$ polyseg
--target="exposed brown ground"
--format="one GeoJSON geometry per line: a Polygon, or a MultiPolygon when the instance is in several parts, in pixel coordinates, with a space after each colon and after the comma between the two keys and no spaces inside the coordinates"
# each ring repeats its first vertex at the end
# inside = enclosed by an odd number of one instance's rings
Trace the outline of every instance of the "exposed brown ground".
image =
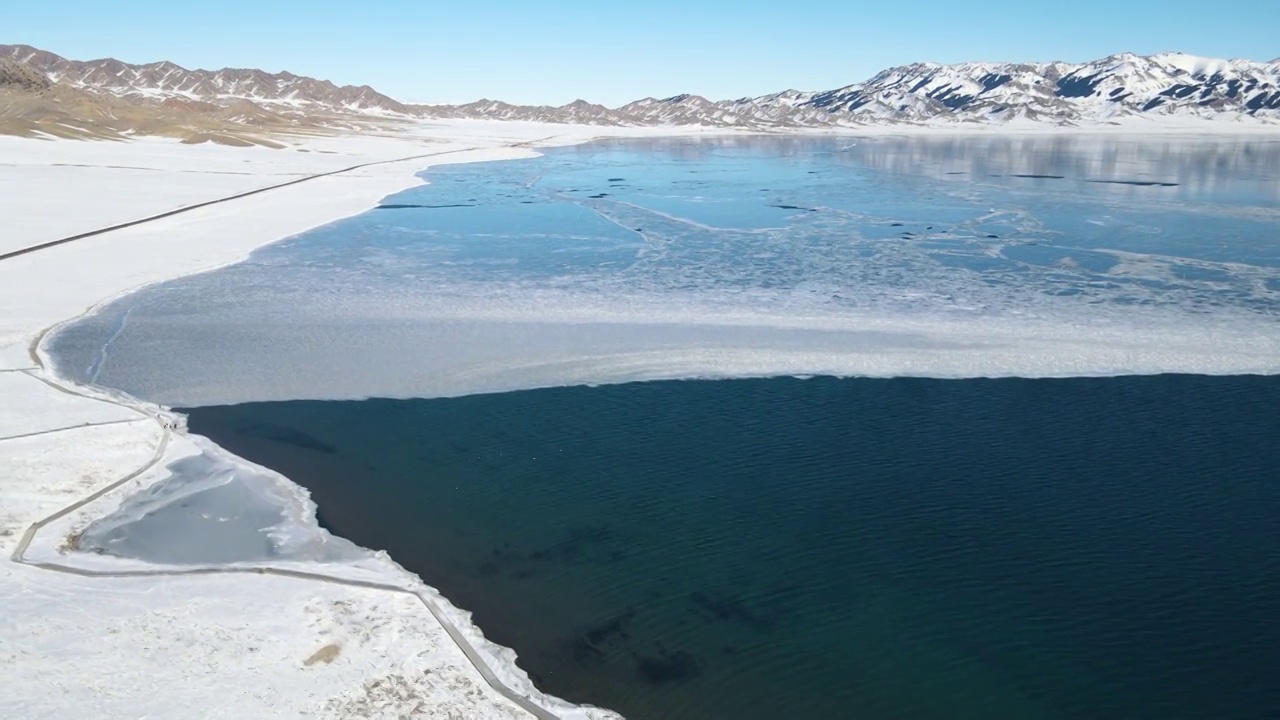
{"type": "Polygon", "coordinates": [[[41,73],[9,60],[0,59],[0,134],[28,137],[53,137],[75,139],[122,140],[132,135],[147,135],[175,138],[189,144],[212,143],[243,147],[256,145],[275,148],[284,147],[270,138],[283,134],[323,134],[334,130],[386,127],[396,121],[320,109],[271,108],[246,100],[238,100],[226,105],[180,97],[158,98],[122,97],[89,91],[50,81],[41,73]]]}

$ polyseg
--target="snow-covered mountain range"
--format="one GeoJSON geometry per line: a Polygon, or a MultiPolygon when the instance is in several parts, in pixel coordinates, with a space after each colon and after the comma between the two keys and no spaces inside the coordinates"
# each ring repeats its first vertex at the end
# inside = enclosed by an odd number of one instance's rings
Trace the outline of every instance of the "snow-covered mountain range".
{"type": "Polygon", "coordinates": [[[837,126],[871,124],[939,124],[976,123],[999,124],[1019,119],[1069,126],[1102,124],[1133,116],[1188,117],[1235,121],[1280,121],[1280,62],[1211,59],[1176,53],[1141,56],[1125,53],[1086,63],[967,63],[955,65],[920,63],[887,69],[867,81],[824,92],[789,91],[758,97],[716,102],[696,95],[682,95],[664,99],[647,98],[612,110],[579,102],[564,107],[516,106],[487,101],[463,105],[418,108],[423,115],[571,122],[585,120],[607,124],[680,124],[761,128],[837,126]]]}
{"type": "Polygon", "coordinates": [[[344,86],[287,73],[270,74],[259,70],[189,70],[167,62],[135,66],[112,59],[79,62],[26,46],[0,46],[0,56],[42,73],[55,83],[141,102],[160,100],[209,103],[252,117],[258,112],[304,111],[313,107],[330,112],[433,118],[467,118],[614,125],[690,125],[768,129],[896,124],[919,125],[1002,124],[1017,120],[1065,126],[1108,124],[1132,117],[1193,118],[1235,122],[1280,123],[1280,57],[1270,62],[1211,59],[1173,52],[1147,56],[1124,53],[1085,63],[1003,63],[981,62],[946,65],[924,62],[884,70],[864,82],[822,92],[787,91],[756,97],[716,102],[697,95],[642,99],[614,109],[580,100],[563,106],[520,106],[486,99],[463,105],[416,105],[401,103],[366,86],[344,86]]]}

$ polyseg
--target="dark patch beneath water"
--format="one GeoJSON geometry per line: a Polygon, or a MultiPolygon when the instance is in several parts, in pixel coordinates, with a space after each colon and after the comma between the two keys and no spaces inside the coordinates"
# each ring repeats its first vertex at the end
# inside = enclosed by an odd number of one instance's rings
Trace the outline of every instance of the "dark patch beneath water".
{"type": "Polygon", "coordinates": [[[754,630],[767,630],[777,625],[777,618],[761,614],[747,608],[741,599],[732,595],[719,594],[713,591],[709,594],[695,592],[690,594],[689,599],[697,609],[710,618],[719,621],[740,623],[754,630]]]}
{"type": "Polygon", "coordinates": [[[1141,187],[1176,187],[1180,184],[1171,182],[1147,181],[1123,180],[1086,180],[1086,182],[1100,184],[1108,184],[1125,185],[1141,187]]]}
{"type": "Polygon", "coordinates": [[[311,490],[326,528],[366,546],[385,550],[474,616],[489,638],[517,649],[521,665],[550,693],[619,710],[633,720],[821,718],[1280,718],[1280,565],[1275,533],[1280,499],[1280,377],[1157,376],[1057,380],[793,379],[669,382],[553,389],[437,400],[266,403],[190,410],[190,427],[242,455],[283,472],[311,490]]]}
{"type": "Polygon", "coordinates": [[[335,445],[322,441],[306,433],[294,428],[261,423],[253,423],[244,427],[243,431],[271,441],[321,453],[330,454],[338,453],[338,449],[335,445]]]}
{"type": "Polygon", "coordinates": [[[698,675],[700,671],[700,665],[696,658],[686,651],[670,651],[662,650],[658,655],[638,658],[638,676],[650,685],[661,685],[672,682],[687,680],[698,675]]]}

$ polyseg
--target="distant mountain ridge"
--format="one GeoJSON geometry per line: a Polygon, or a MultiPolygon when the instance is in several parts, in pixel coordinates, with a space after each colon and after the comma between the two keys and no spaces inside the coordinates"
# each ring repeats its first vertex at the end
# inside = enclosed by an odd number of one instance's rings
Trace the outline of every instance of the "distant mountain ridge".
{"type": "Polygon", "coordinates": [[[244,100],[271,105],[318,106],[333,110],[411,114],[408,107],[366,86],[338,86],[326,80],[318,80],[285,72],[272,74],[256,69],[189,70],[167,61],[136,65],[110,58],[88,61],[75,61],[27,45],[0,45],[0,58],[7,58],[43,73],[55,82],[61,82],[77,88],[110,93],[122,97],[153,98],[175,97],[208,101],[227,101],[244,100]]]}
{"type": "Polygon", "coordinates": [[[821,92],[788,91],[721,102],[686,94],[662,99],[646,98],[613,109],[580,100],[561,106],[516,105],[488,99],[460,105],[417,105],[401,103],[367,86],[337,86],[329,81],[252,69],[189,70],[168,62],[133,65],[112,59],[74,61],[25,45],[0,46],[0,57],[45,74],[52,82],[137,103],[206,104],[219,107],[219,119],[260,123],[262,115],[297,115],[317,110],[358,115],[415,118],[463,118],[625,126],[673,125],[757,129],[852,127],[867,125],[953,126],[960,125],[1000,125],[1016,120],[1070,127],[1111,124],[1127,118],[1194,118],[1232,122],[1280,123],[1280,58],[1267,63],[1244,60],[1223,60],[1170,52],[1147,56],[1123,53],[1085,63],[1006,63],[978,62],[949,65],[921,62],[887,69],[863,82],[821,92]]]}
{"type": "MultiPolygon", "coordinates": [[[[615,125],[697,125],[767,129],[773,128],[890,125],[1002,124],[1016,119],[1065,126],[1108,124],[1127,117],[1191,117],[1215,120],[1280,122],[1280,62],[1262,63],[1244,60],[1218,60],[1177,53],[1142,56],[1124,53],[1086,63],[967,63],[951,65],[924,62],[886,69],[864,82],[824,92],[786,91],[769,95],[716,102],[691,94],[662,99],[646,98],[612,110],[590,105],[592,122],[615,125]]],[[[483,101],[460,106],[426,106],[417,109],[420,115],[562,122],[580,121],[582,102],[558,108],[483,101]]]]}
{"type": "Polygon", "coordinates": [[[0,133],[20,136],[119,139],[136,134],[172,137],[187,142],[279,146],[271,137],[279,133],[360,129],[404,123],[413,110],[365,86],[340,87],[328,82],[285,73],[271,74],[258,70],[190,71],[168,62],[133,65],[112,59],[79,62],[25,45],[0,45],[0,133]]]}

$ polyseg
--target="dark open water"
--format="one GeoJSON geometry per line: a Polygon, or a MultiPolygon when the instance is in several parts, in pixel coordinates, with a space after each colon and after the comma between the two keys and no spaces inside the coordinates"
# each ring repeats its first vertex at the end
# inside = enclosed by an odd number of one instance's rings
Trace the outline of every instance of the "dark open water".
{"type": "Polygon", "coordinates": [[[512,647],[543,689],[566,698],[611,707],[636,720],[823,718],[1278,718],[1280,707],[1280,377],[1154,376],[1051,380],[789,379],[663,382],[549,389],[435,400],[302,401],[191,409],[190,427],[236,453],[276,469],[311,489],[327,528],[364,546],[383,549],[466,610],[493,640],[512,647]]]}

